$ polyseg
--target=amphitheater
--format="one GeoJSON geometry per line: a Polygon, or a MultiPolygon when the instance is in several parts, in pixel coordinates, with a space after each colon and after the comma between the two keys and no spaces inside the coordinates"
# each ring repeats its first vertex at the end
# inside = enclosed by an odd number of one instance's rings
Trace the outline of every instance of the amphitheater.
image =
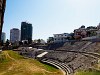
{"type": "MultiPolygon", "coordinates": [[[[26,53],[27,58],[28,57],[31,57],[36,59],[43,63],[46,63],[54,66],[60,69],[64,74],[65,75],[75,75],[73,74],[79,70],[90,70],[94,69],[93,67],[96,63],[97,65],[100,57],[100,43],[98,42],[91,42],[87,41],[83,41],[81,42],[76,42],[72,43],[68,42],[64,43],[63,46],[60,47],[55,49],[56,50],[30,50],[30,51],[27,49],[29,52],[26,53]]],[[[23,56],[23,53],[22,54],[23,56]]]]}

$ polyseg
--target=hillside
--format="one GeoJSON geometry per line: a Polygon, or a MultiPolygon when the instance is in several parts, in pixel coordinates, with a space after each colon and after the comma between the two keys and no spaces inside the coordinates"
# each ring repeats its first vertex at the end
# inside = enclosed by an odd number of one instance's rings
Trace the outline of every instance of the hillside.
{"type": "Polygon", "coordinates": [[[29,60],[29,58],[25,59],[25,58],[12,51],[3,51],[0,55],[0,75],[63,75],[61,71],[57,69],[47,65],[41,63],[36,60],[30,58],[29,60]]]}

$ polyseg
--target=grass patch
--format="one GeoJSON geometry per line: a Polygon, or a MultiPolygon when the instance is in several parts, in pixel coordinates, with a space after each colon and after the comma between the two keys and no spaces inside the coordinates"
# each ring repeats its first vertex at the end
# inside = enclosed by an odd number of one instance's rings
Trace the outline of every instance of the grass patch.
{"type": "Polygon", "coordinates": [[[10,50],[9,52],[8,50],[8,53],[12,58],[17,59],[23,59],[23,56],[22,56],[17,53],[15,53],[15,52],[10,50]]]}
{"type": "Polygon", "coordinates": [[[98,71],[94,71],[88,72],[90,71],[83,72],[85,71],[81,71],[74,74],[77,75],[100,75],[100,72],[98,71]]]}
{"type": "Polygon", "coordinates": [[[59,70],[54,68],[54,67],[44,64],[45,69],[49,71],[56,71],[59,70]]]}
{"type": "Polygon", "coordinates": [[[0,55],[0,75],[63,75],[61,71],[51,66],[43,64],[36,60],[30,58],[28,59],[24,59],[23,56],[17,55],[19,54],[15,52],[10,50],[11,51],[3,51],[0,55]]]}

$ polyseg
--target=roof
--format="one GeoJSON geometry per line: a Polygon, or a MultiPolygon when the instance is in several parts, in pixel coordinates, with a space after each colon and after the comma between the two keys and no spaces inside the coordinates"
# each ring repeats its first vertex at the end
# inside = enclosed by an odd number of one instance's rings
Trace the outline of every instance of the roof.
{"type": "Polygon", "coordinates": [[[64,33],[60,34],[52,34],[54,35],[58,35],[69,34],[67,33],[64,33]]]}

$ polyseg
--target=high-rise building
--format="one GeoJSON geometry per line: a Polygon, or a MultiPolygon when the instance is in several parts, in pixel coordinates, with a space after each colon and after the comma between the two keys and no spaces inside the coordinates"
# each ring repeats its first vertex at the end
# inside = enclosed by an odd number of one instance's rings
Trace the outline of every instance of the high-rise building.
{"type": "Polygon", "coordinates": [[[1,39],[3,42],[4,44],[6,41],[6,33],[4,32],[2,32],[1,39]]]}
{"type": "Polygon", "coordinates": [[[0,42],[1,40],[2,28],[4,20],[2,19],[4,19],[4,15],[6,3],[6,0],[0,0],[0,42]]]}
{"type": "Polygon", "coordinates": [[[25,40],[29,41],[27,40],[32,40],[32,24],[26,22],[22,22],[21,25],[21,41],[25,40]]]}
{"type": "Polygon", "coordinates": [[[20,41],[20,30],[16,28],[14,28],[10,30],[10,42],[12,42],[12,43],[20,41]]]}

